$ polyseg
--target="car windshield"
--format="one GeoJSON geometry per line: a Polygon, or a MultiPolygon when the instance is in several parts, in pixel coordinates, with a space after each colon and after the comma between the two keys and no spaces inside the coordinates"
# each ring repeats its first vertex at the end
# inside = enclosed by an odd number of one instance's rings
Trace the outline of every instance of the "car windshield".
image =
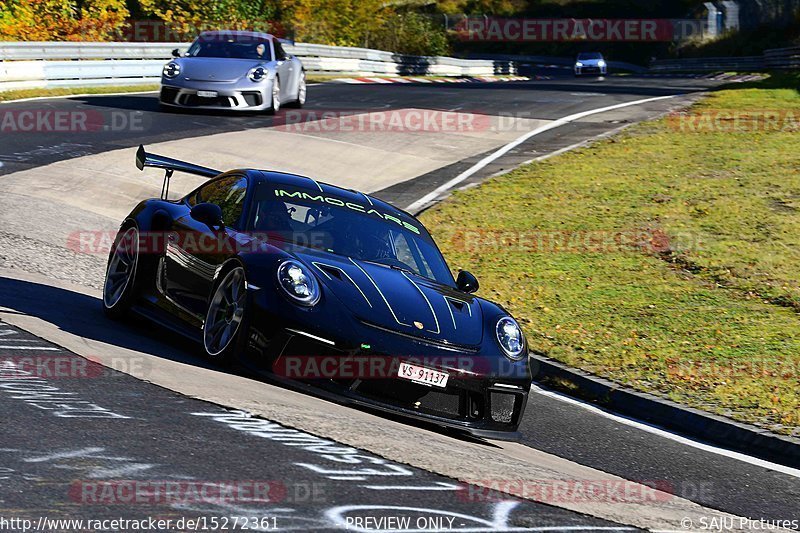
{"type": "Polygon", "coordinates": [[[271,61],[271,48],[268,40],[249,37],[234,37],[230,36],[220,37],[198,38],[188,50],[187,56],[192,57],[243,59],[271,61]]]}
{"type": "Polygon", "coordinates": [[[595,53],[582,53],[578,55],[578,60],[598,60],[603,59],[603,58],[602,54],[594,52],[595,53]]]}
{"type": "Polygon", "coordinates": [[[375,263],[406,271],[450,286],[454,286],[454,280],[444,259],[427,231],[416,220],[396,217],[364,200],[363,205],[312,192],[289,191],[263,186],[258,188],[251,212],[251,223],[247,226],[257,233],[265,233],[268,239],[275,239],[356,259],[375,263]]]}

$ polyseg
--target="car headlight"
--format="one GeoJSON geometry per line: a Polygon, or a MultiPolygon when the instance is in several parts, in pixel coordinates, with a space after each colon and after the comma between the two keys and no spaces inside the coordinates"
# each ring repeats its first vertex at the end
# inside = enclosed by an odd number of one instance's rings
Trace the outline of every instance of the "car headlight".
{"type": "Polygon", "coordinates": [[[281,287],[292,300],[302,305],[311,306],[315,305],[319,301],[320,295],[320,289],[317,281],[314,275],[309,272],[303,265],[296,261],[292,260],[286,260],[278,267],[277,272],[278,282],[281,287]]]}
{"type": "Polygon", "coordinates": [[[574,65],[577,67],[583,67],[583,63],[582,62],[578,62],[574,65]]]}
{"type": "Polygon", "coordinates": [[[606,62],[602,60],[601,59],[598,63],[599,68],[600,67],[604,67],[606,66],[606,62]]]}
{"type": "Polygon", "coordinates": [[[256,82],[262,81],[263,79],[267,77],[267,70],[262,67],[258,67],[251,69],[247,76],[251,81],[256,82]]]}
{"type": "Polygon", "coordinates": [[[171,62],[164,66],[163,71],[163,75],[168,78],[174,78],[180,74],[181,68],[179,64],[174,62],[171,62]]]}
{"type": "Polygon", "coordinates": [[[521,329],[515,320],[510,317],[503,317],[497,322],[496,329],[496,334],[498,342],[507,356],[514,360],[520,360],[523,353],[524,347],[524,338],[521,329]]]}

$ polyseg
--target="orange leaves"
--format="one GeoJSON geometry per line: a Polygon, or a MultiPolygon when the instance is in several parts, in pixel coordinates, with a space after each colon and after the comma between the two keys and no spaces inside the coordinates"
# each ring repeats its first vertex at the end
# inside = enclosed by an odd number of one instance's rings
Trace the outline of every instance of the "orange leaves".
{"type": "Polygon", "coordinates": [[[75,0],[0,0],[0,39],[35,41],[62,40],[79,41],[112,40],[118,35],[129,14],[124,0],[85,0],[79,10],[75,0]]]}

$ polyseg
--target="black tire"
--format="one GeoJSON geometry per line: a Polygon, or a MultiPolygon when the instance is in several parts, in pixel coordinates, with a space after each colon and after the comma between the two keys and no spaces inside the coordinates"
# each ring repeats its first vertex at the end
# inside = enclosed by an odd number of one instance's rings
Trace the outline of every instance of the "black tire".
{"type": "Polygon", "coordinates": [[[215,284],[208,301],[206,316],[202,327],[203,347],[206,358],[218,364],[229,365],[238,359],[246,350],[249,336],[248,303],[246,284],[246,275],[243,267],[238,264],[232,267],[222,271],[215,284]],[[239,286],[240,297],[235,293],[228,292],[232,283],[239,286]],[[231,326],[236,316],[238,319],[235,326],[226,335],[225,330],[231,326]],[[230,306],[235,302],[236,306],[230,306]]]}
{"type": "Polygon", "coordinates": [[[280,78],[276,77],[275,81],[273,85],[273,91],[271,96],[272,100],[270,106],[265,112],[269,115],[274,115],[281,109],[280,98],[281,89],[280,82],[280,78]],[[276,101],[275,93],[277,90],[277,99],[276,101]]]}
{"type": "Polygon", "coordinates": [[[307,92],[306,77],[305,71],[302,71],[298,89],[298,98],[285,106],[286,107],[297,108],[297,109],[301,108],[305,105],[307,92]]]}
{"type": "Polygon", "coordinates": [[[102,304],[105,315],[116,320],[126,317],[138,295],[140,257],[139,248],[139,232],[135,224],[128,224],[120,229],[116,237],[109,256],[103,288],[102,304]]]}

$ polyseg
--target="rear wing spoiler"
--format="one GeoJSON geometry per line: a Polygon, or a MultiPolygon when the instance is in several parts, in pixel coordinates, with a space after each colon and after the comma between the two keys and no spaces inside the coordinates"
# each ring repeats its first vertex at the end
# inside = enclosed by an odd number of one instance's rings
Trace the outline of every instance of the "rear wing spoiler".
{"type": "Polygon", "coordinates": [[[183,172],[209,178],[213,178],[223,173],[217,170],[197,165],[171,158],[155,154],[147,153],[143,145],[140,146],[136,154],[136,165],[138,169],[142,171],[147,167],[160,168],[166,171],[162,187],[161,198],[168,201],[169,185],[170,179],[175,171],[183,172]]]}
{"type": "Polygon", "coordinates": [[[136,154],[136,165],[138,169],[143,171],[145,167],[161,168],[172,172],[176,171],[188,173],[210,178],[220,175],[222,172],[217,170],[208,168],[171,158],[155,154],[147,153],[143,145],[140,146],[136,154]]]}

